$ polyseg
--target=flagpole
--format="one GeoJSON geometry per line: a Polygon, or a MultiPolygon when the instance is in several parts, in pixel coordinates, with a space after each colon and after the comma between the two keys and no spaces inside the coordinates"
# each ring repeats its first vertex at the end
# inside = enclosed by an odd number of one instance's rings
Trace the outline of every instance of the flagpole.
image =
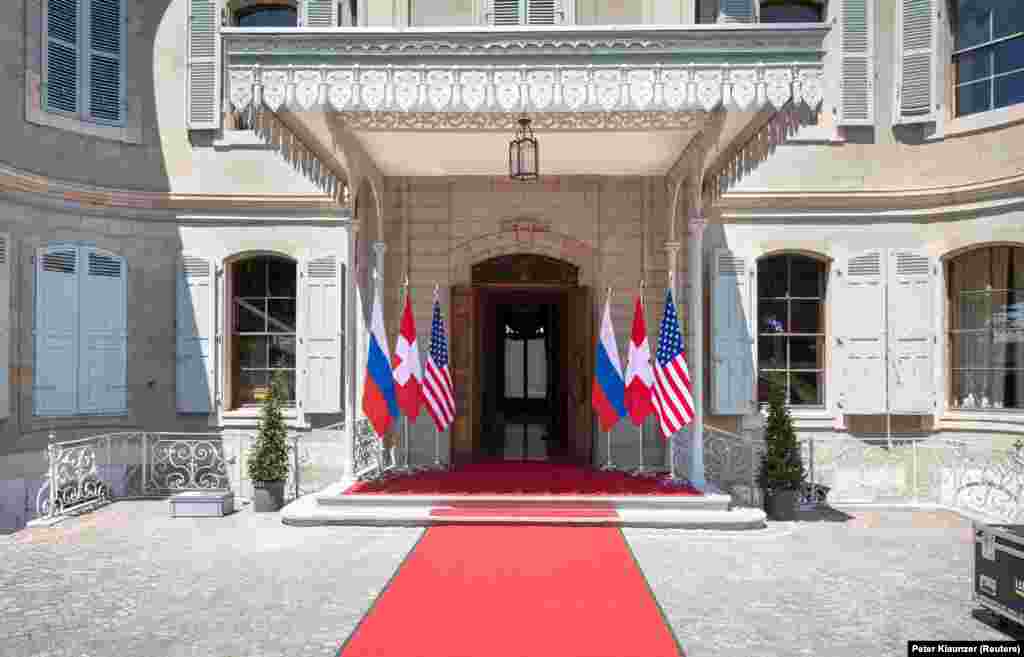
{"type": "MultiPolygon", "coordinates": [[[[407,415],[404,412],[402,416],[403,422],[403,434],[405,455],[404,462],[405,469],[408,473],[412,471],[409,460],[410,456],[409,440],[410,436],[409,427],[409,423],[407,415]]],[[[404,307],[409,295],[409,281],[408,274],[406,274],[403,285],[402,311],[404,314],[404,307]]],[[[418,358],[418,354],[413,355],[418,358]]]]}
{"type": "MultiPolygon", "coordinates": [[[[437,469],[442,469],[442,464],[440,460],[440,437],[439,439],[440,432],[435,423],[434,427],[435,441],[435,452],[434,467],[437,469]]],[[[435,282],[434,295],[434,301],[439,304],[439,285],[435,282]]],[[[431,330],[431,342],[433,339],[433,330],[431,330]]],[[[426,381],[424,376],[424,385],[426,381]]],[[[430,358],[429,353],[427,358],[430,358]]]]}
{"type": "MultiPolygon", "coordinates": [[[[606,463],[601,469],[607,471],[616,469],[615,468],[612,457],[611,431],[609,430],[605,432],[606,434],[606,444],[607,446],[606,463]]],[[[610,285],[608,288],[606,303],[606,308],[610,308],[610,301],[612,293],[612,288],[610,285]]],[[[617,344],[613,346],[617,351],[617,344]]]]}
{"type": "MultiPolygon", "coordinates": [[[[676,480],[676,467],[673,450],[673,441],[678,432],[674,432],[667,440],[667,456],[670,466],[669,470],[670,480],[676,480]]],[[[675,253],[670,264],[669,277],[669,288],[672,293],[672,304],[676,305],[675,290],[675,253]]]]}
{"type": "MultiPolygon", "coordinates": [[[[646,417],[639,425],[640,439],[640,457],[639,462],[640,464],[635,474],[643,474],[645,470],[644,463],[644,446],[646,417]]],[[[645,313],[644,301],[645,281],[642,279],[640,283],[640,298],[641,312],[645,313]]],[[[646,320],[644,323],[646,329],[646,320]]]]}

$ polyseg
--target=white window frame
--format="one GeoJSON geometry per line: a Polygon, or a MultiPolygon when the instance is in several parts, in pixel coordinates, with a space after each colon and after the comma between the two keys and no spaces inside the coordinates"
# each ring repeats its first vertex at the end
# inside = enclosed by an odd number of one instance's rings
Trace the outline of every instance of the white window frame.
{"type": "MultiPolygon", "coordinates": [[[[1015,106],[1024,105],[1024,102],[995,107],[995,83],[997,78],[1024,72],[1024,63],[1018,68],[1006,73],[995,74],[995,45],[1019,39],[1024,40],[1024,31],[997,38],[991,38],[994,31],[994,14],[989,12],[989,40],[982,43],[959,49],[955,49],[956,41],[956,34],[952,35],[951,61],[953,78],[951,105],[953,115],[955,119],[971,117],[1015,106]],[[957,78],[958,64],[957,60],[958,56],[985,49],[989,50],[990,75],[963,83],[959,82],[957,78]],[[989,105],[987,109],[969,114],[960,114],[957,98],[957,90],[962,87],[979,84],[986,81],[990,83],[989,96],[989,105]]],[[[953,15],[955,19],[953,26],[954,31],[959,29],[959,17],[954,10],[953,15]]]]}
{"type": "Polygon", "coordinates": [[[42,84],[39,109],[48,114],[103,128],[124,128],[127,122],[128,107],[126,90],[127,76],[126,72],[128,59],[127,54],[126,16],[127,0],[105,0],[119,4],[120,27],[119,98],[118,102],[121,106],[120,119],[115,121],[92,116],[88,110],[88,98],[90,90],[89,77],[90,27],[90,0],[78,0],[78,7],[76,43],[78,50],[78,69],[76,73],[77,107],[75,113],[50,107],[47,102],[49,44],[48,43],[49,1],[43,0],[42,4],[41,75],[42,84]]]}

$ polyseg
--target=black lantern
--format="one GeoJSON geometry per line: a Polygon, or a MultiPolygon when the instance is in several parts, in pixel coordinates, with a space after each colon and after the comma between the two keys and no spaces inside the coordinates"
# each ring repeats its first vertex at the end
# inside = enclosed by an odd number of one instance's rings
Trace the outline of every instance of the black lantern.
{"type": "Polygon", "coordinates": [[[535,181],[539,178],[538,167],[539,154],[537,141],[530,126],[531,120],[524,116],[518,120],[519,126],[515,139],[510,142],[509,151],[509,175],[513,180],[526,181],[535,181]]]}

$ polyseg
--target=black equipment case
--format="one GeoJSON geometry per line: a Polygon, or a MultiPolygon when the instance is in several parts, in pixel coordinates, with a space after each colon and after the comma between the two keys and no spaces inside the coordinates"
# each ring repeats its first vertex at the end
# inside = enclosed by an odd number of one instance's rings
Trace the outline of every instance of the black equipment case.
{"type": "Polygon", "coordinates": [[[974,555],[972,563],[973,597],[977,603],[1005,619],[1024,625],[1024,525],[987,524],[974,522],[974,555]]]}

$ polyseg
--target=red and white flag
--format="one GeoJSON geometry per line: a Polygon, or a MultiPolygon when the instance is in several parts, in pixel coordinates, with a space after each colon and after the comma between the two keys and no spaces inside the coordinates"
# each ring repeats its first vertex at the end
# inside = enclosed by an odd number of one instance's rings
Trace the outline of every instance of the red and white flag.
{"type": "Polygon", "coordinates": [[[663,436],[668,439],[694,419],[694,403],[691,383],[685,356],[684,346],[671,289],[667,288],[664,313],[660,331],[655,366],[654,406],[659,418],[663,436]]]}
{"type": "Polygon", "coordinates": [[[422,400],[422,385],[423,375],[418,348],[415,324],[412,313],[410,295],[407,293],[393,360],[393,374],[395,382],[395,391],[398,404],[405,416],[414,421],[419,413],[422,400]]]}
{"type": "Polygon", "coordinates": [[[631,338],[628,353],[628,359],[625,380],[625,406],[633,423],[639,426],[649,414],[654,413],[653,398],[654,375],[651,364],[651,357],[643,308],[641,298],[637,296],[631,338]]]}
{"type": "Polygon", "coordinates": [[[423,391],[423,396],[429,413],[433,419],[438,431],[443,431],[455,420],[455,410],[454,389],[449,366],[448,345],[437,292],[435,288],[431,335],[423,391]]]}

